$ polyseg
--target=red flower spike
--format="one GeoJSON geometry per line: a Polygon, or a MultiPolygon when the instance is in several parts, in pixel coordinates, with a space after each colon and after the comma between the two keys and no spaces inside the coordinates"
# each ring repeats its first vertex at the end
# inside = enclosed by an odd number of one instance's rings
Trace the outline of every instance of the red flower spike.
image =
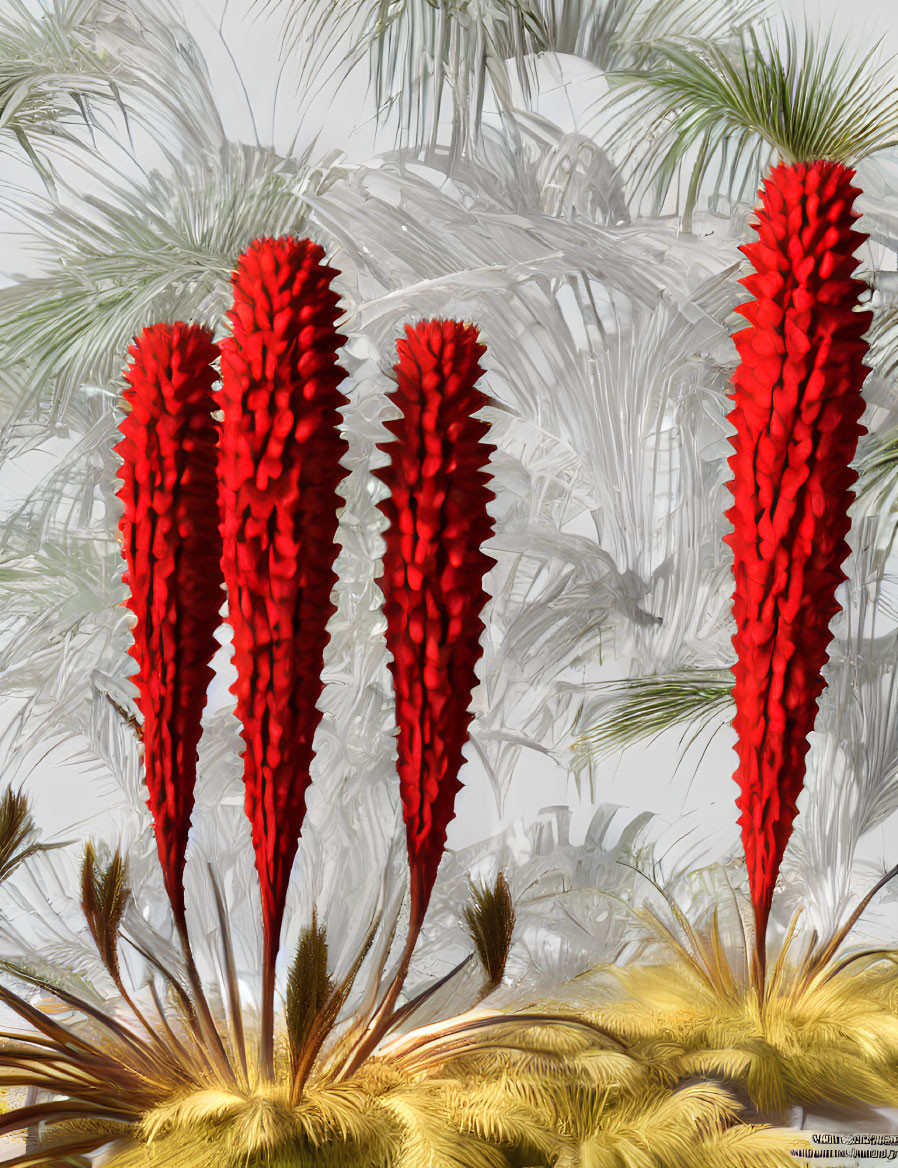
{"type": "Polygon", "coordinates": [[[325,626],[336,608],[330,599],[336,580],[338,485],[346,473],[339,461],[349,448],[337,429],[347,400],[336,388],[346,375],[336,364],[338,297],[329,287],[336,270],[323,265],[323,248],[307,240],[265,238],[255,241],[240,258],[233,280],[232,336],[222,341],[222,436],[220,466],[224,578],[227,586],[237,680],[233,688],[244,741],[245,810],[249,818],[261,891],[268,989],[273,993],[273,974],[289,879],[305,814],[315,731],[322,716],[316,706],[322,691],[323,653],[329,637],[325,626]]]}
{"type": "Polygon", "coordinates": [[[777,166],[766,179],[757,216],[758,241],[742,248],[756,270],[742,282],[755,299],[737,309],[750,324],[733,336],[742,362],[734,376],[732,483],[731,533],[726,539],[734,553],[735,686],[740,823],[761,950],[776,880],[796,814],[796,801],[803,785],[809,732],[813,729],[831,635],[828,625],[838,609],[835,589],[846,578],[840,566],[848,553],[849,508],[856,474],[850,466],[862,428],[865,340],[872,314],[855,310],[864,285],[852,275],[859,261],[853,255],[865,236],[853,229],[854,172],[838,163],[818,162],[777,166]]]}
{"type": "Polygon", "coordinates": [[[144,330],[130,348],[124,399],[131,410],[119,427],[123,436],[115,451],[124,459],[119,474],[124,514],[120,522],[130,595],[127,605],[137,617],[130,654],[137,663],[137,705],[143,717],[144,763],[151,810],[166,889],[178,922],[183,924],[185,851],[194,799],[198,743],[207,688],[212,676],[211,660],[218,647],[214,634],[219,625],[222,602],[216,468],[218,429],[213,419],[216,348],[208,331],[196,325],[158,324],[144,330]]]}
{"type": "Polygon", "coordinates": [[[468,707],[477,680],[474,667],[480,656],[481,612],[488,598],[482,587],[483,577],[494,561],[480,550],[494,528],[486,506],[494,496],[487,486],[490,476],[482,470],[495,447],[481,441],[489,426],[473,416],[487,400],[474,386],[482,371],[477,362],[486,348],[477,342],[477,328],[452,321],[432,321],[406,327],[406,339],[398,341],[397,388],[389,396],[403,416],[386,424],[397,440],[378,447],[390,455],[390,466],[374,472],[390,489],[390,497],[379,505],[389,522],[380,588],[385,593],[386,638],[392,661],[398,732],[398,770],[411,873],[411,932],[420,927],[437,873],[460,784],[458,774],[472,716],[468,707]]]}

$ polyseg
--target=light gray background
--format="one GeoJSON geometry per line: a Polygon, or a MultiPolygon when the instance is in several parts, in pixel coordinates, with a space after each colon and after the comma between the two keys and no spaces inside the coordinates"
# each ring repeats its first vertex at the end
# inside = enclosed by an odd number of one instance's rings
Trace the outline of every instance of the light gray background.
{"type": "MultiPolygon", "coordinates": [[[[594,798],[657,812],[670,827],[667,834],[672,845],[684,836],[717,854],[736,839],[733,773],[735,762],[729,734],[721,734],[700,764],[694,754],[677,775],[673,774],[677,735],[672,733],[650,748],[637,748],[602,768],[594,798]]],[[[249,18],[247,0],[182,0],[182,7],[207,54],[231,137],[252,140],[255,136],[284,149],[297,127],[290,82],[285,78],[275,102],[278,20],[249,18]]],[[[484,775],[472,762],[461,774],[465,784],[450,835],[450,845],[461,846],[533,816],[544,806],[564,803],[575,807],[573,838],[583,835],[593,801],[589,792],[578,792],[560,767],[525,753],[516,774],[512,798],[500,819],[484,775]]],[[[49,834],[115,836],[115,822],[105,812],[107,789],[102,783],[88,782],[58,754],[35,769],[29,780],[38,820],[49,834]]],[[[364,70],[359,70],[340,86],[325,86],[301,126],[300,146],[317,136],[319,155],[340,149],[357,162],[393,145],[390,129],[377,133],[366,91],[364,70]]],[[[791,16],[832,24],[836,38],[857,47],[870,46],[882,36],[884,50],[898,54],[898,11],[891,0],[864,3],[824,0],[812,5],[799,0],[783,0],[783,7],[791,16]]],[[[594,90],[594,78],[568,59],[564,71],[569,84],[547,84],[540,109],[566,128],[586,128],[588,98],[594,90]]],[[[57,458],[60,450],[50,443],[45,454],[34,454],[0,467],[0,510],[6,510],[57,458]]],[[[16,236],[4,236],[3,270],[27,269],[27,259],[16,236]]],[[[888,837],[893,834],[890,826],[872,834],[867,850],[870,860],[894,859],[888,837]]]]}

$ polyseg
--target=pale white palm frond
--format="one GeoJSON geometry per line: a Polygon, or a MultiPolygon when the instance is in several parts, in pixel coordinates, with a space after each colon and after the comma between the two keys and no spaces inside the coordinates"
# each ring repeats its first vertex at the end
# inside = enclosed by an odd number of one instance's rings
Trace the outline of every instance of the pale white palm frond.
{"type": "Polygon", "coordinates": [[[882,608],[889,570],[885,553],[869,537],[876,525],[868,519],[854,529],[851,539],[855,551],[849,565],[850,581],[842,587],[843,611],[836,625],[836,648],[825,671],[827,687],[820,699],[820,708],[808,756],[806,785],[787,862],[802,890],[810,918],[822,936],[839,926],[856,901],[859,847],[864,837],[898,810],[898,628],[882,608]]]}
{"type": "Polygon", "coordinates": [[[475,141],[488,92],[506,109],[512,108],[514,80],[526,95],[534,84],[529,57],[550,47],[540,0],[371,0],[316,0],[301,4],[293,0],[258,0],[258,8],[281,11],[284,21],[284,44],[302,57],[301,88],[310,89],[328,64],[341,74],[368,59],[374,101],[382,117],[395,110],[401,142],[414,148],[436,146],[441,114],[450,113],[453,158],[475,141]]]}
{"type": "MultiPolygon", "coordinates": [[[[179,163],[184,152],[194,153],[220,151],[227,146],[227,134],[217,99],[215,82],[201,46],[184,19],[184,9],[174,0],[161,0],[151,5],[134,0],[79,0],[89,5],[95,42],[103,60],[114,62],[123,102],[130,124],[145,131],[153,140],[154,147],[179,163]]],[[[129,145],[140,155],[139,144],[129,141],[129,145]]]]}
{"type": "Polygon", "coordinates": [[[566,716],[545,698],[559,673],[576,658],[585,639],[595,653],[594,633],[614,597],[602,579],[609,563],[595,543],[557,536],[559,528],[591,506],[584,457],[569,444],[561,394],[577,362],[582,330],[597,329],[595,297],[607,299],[602,282],[628,290],[636,302],[653,302],[661,293],[648,273],[650,264],[633,241],[593,226],[548,216],[539,204],[524,217],[522,206],[497,205],[477,166],[447,187],[439,167],[411,168],[398,161],[352,170],[310,200],[310,227],[325,241],[338,268],[348,310],[345,331],[356,334],[348,349],[354,362],[373,361],[376,369],[357,382],[360,401],[367,396],[378,419],[383,417],[384,367],[390,363],[403,323],[426,316],[449,314],[479,322],[489,353],[485,386],[494,402],[489,411],[499,449],[495,461],[499,531],[494,547],[502,561],[486,583],[493,599],[481,677],[485,683],[475,698],[479,715],[473,738],[500,800],[522,748],[546,750],[550,726],[560,741],[566,716]],[[548,622],[540,620],[538,602],[528,605],[535,623],[528,635],[557,649],[553,666],[536,681],[538,653],[522,644],[528,618],[517,619],[523,597],[553,602],[548,622]],[[576,587],[593,611],[587,626],[577,627],[576,587]],[[583,275],[567,280],[563,271],[573,263],[586,269],[583,275]],[[580,306],[580,319],[571,325],[567,299],[580,306]],[[546,384],[559,386],[558,401],[544,395],[546,384]],[[559,570],[572,590],[559,586],[559,570]],[[516,640],[522,652],[508,652],[516,640]]]}
{"type": "Polygon", "coordinates": [[[401,130],[414,145],[427,145],[432,149],[437,143],[441,111],[451,102],[452,154],[458,153],[476,138],[488,92],[503,110],[516,104],[512,81],[516,80],[526,105],[534,80],[529,57],[550,47],[543,13],[537,0],[489,0],[485,3],[473,3],[469,0],[440,0],[435,4],[419,0],[379,0],[375,22],[370,23],[370,3],[358,5],[368,18],[358,46],[370,52],[375,101],[383,114],[396,110],[401,130]]]}
{"type": "MultiPolygon", "coordinates": [[[[572,812],[568,807],[546,807],[532,820],[444,857],[427,922],[412,970],[423,983],[449,973],[471,950],[460,907],[470,900],[472,886],[481,881],[491,885],[501,871],[510,884],[516,924],[503,983],[489,1000],[491,1005],[538,1000],[599,963],[615,961],[632,948],[632,916],[627,904],[644,892],[637,865],[651,863],[653,816],[649,813],[631,814],[612,804],[602,804],[592,811],[582,843],[571,840],[572,812]]],[[[471,964],[453,978],[437,1001],[439,1009],[451,1008],[456,994],[462,1000],[483,973],[471,964]]],[[[415,1021],[425,1024],[424,1012],[415,1021]]]]}
{"type": "MultiPolygon", "coordinates": [[[[309,196],[310,226],[326,243],[339,269],[347,305],[347,327],[365,330],[369,353],[389,352],[403,320],[453,310],[480,322],[492,354],[492,395],[572,449],[572,439],[589,444],[573,411],[595,409],[580,402],[589,348],[613,347],[619,334],[632,327],[636,311],[650,312],[663,300],[695,330],[705,326],[716,350],[727,338],[719,314],[726,314],[726,304],[704,304],[694,289],[706,273],[710,282],[732,260],[733,245],[708,249],[701,255],[688,243],[683,247],[670,230],[657,225],[641,225],[639,230],[591,223],[548,214],[537,185],[531,184],[533,203],[498,201],[481,178],[485,167],[472,166],[446,182],[447,170],[437,165],[419,165],[401,155],[375,166],[350,168],[322,194],[309,196]],[[554,393],[543,392],[550,381],[554,393]]],[[[661,316],[651,324],[656,334],[653,351],[663,342],[661,316]]],[[[513,142],[503,148],[513,155],[513,142]]]]}
{"type": "Polygon", "coordinates": [[[485,386],[493,401],[488,413],[499,448],[495,457],[497,534],[490,547],[500,560],[487,581],[491,598],[473,740],[501,806],[524,750],[535,750],[567,769],[571,739],[590,699],[589,681],[606,648],[655,672],[697,667],[708,644],[726,666],[727,563],[723,544],[725,383],[733,363],[726,322],[740,294],[726,239],[702,253],[697,277],[695,244],[681,244],[661,225],[617,226],[548,214],[537,175],[545,158],[541,143],[554,140],[545,123],[519,121],[542,135],[531,152],[506,161],[525,179],[511,204],[493,177],[514,145],[488,133],[467,163],[452,170],[444,152],[423,165],[402,154],[372,167],[346,169],[323,194],[310,196],[310,221],[329,242],[347,294],[347,331],[362,327],[354,352],[385,365],[404,321],[450,313],[480,323],[488,354],[485,386]],[[666,288],[654,283],[660,266],[672,275],[666,288]]]}
{"type": "Polygon", "coordinates": [[[88,770],[113,772],[138,798],[136,739],[110,704],[110,699],[123,709],[131,707],[131,692],[127,684],[127,614],[122,607],[121,555],[115,536],[115,498],[114,415],[110,412],[59,456],[50,470],[4,515],[0,533],[0,673],[6,700],[17,704],[18,713],[0,742],[6,772],[26,775],[37,751],[45,751],[52,744],[68,749],[88,770]]]}
{"type": "MultiPolygon", "coordinates": [[[[875,533],[867,523],[868,536],[880,547],[887,548],[893,544],[896,532],[896,511],[898,507],[898,390],[895,385],[898,372],[898,309],[894,300],[897,288],[885,295],[877,289],[879,302],[873,304],[873,321],[866,338],[870,347],[864,361],[872,368],[864,384],[864,395],[868,409],[864,421],[868,432],[860,438],[854,465],[858,472],[855,501],[852,508],[853,521],[875,519],[875,533]]],[[[873,273],[874,289],[886,273],[873,273]]]]}
{"type": "Polygon", "coordinates": [[[450,149],[439,144],[429,152],[425,164],[404,151],[395,156],[419,175],[438,174],[465,192],[468,207],[543,215],[599,226],[625,223],[630,219],[623,184],[611,157],[586,133],[564,130],[548,118],[533,112],[518,110],[504,117],[500,129],[485,123],[475,147],[455,157],[450,149]]]}
{"type": "Polygon", "coordinates": [[[99,7],[95,0],[53,0],[52,5],[40,12],[21,0],[8,0],[0,17],[0,138],[14,140],[47,183],[52,186],[51,167],[46,151],[48,145],[81,142],[74,130],[94,125],[96,104],[106,102],[124,111],[115,63],[103,57],[95,42],[95,18],[99,7]]]}
{"type": "Polygon", "coordinates": [[[132,131],[138,127],[163,142],[171,136],[193,146],[224,142],[224,132],[202,54],[176,9],[165,0],[150,7],[127,0],[55,0],[38,7],[21,0],[7,0],[0,16],[0,138],[14,139],[49,187],[55,192],[56,155],[68,155],[91,170],[102,166],[103,150],[110,146],[133,147],[132,131]]]}
{"type": "MultiPolygon", "coordinates": [[[[615,328],[583,353],[579,384],[565,386],[558,413],[567,415],[566,436],[587,459],[597,498],[599,541],[621,571],[633,573],[653,594],[647,609],[662,620],[681,601],[682,589],[668,584],[671,558],[689,547],[694,561],[702,541],[711,549],[711,567],[716,567],[712,525],[723,526],[719,515],[725,479],[722,461],[725,411],[725,388],[731,365],[718,362],[718,352],[729,336],[724,323],[738,292],[729,269],[697,288],[684,304],[670,304],[666,297],[652,310],[633,305],[626,314],[619,314],[615,328]]],[[[708,620],[700,611],[692,620],[708,620]]]]}
{"type": "Polygon", "coordinates": [[[715,3],[699,0],[607,0],[599,4],[586,0],[543,0],[549,33],[549,44],[554,52],[571,54],[588,60],[605,72],[645,66],[651,59],[653,42],[664,39],[679,40],[694,36],[696,27],[700,24],[704,40],[726,43],[751,24],[756,24],[769,14],[771,5],[765,0],[725,0],[715,3]]]}
{"type": "Polygon", "coordinates": [[[539,53],[569,54],[591,62],[601,70],[641,66],[651,54],[651,42],[661,36],[680,37],[692,30],[699,16],[707,37],[729,36],[762,16],[768,6],[765,0],[603,0],[588,5],[579,0],[342,0],[336,4],[316,0],[311,4],[288,0],[258,0],[257,8],[282,14],[285,46],[301,57],[303,84],[306,89],[329,67],[343,73],[367,58],[375,103],[382,117],[393,116],[401,143],[431,153],[447,138],[441,131],[441,120],[448,124],[448,150],[454,165],[462,161],[479,139],[485,111],[498,110],[502,117],[533,106],[540,88],[534,60],[539,53]]]}
{"type": "Polygon", "coordinates": [[[724,325],[737,290],[729,269],[700,288],[690,302],[640,312],[593,357],[582,398],[592,417],[578,416],[584,449],[591,447],[591,477],[598,504],[595,514],[599,542],[638,603],[640,616],[619,627],[614,650],[619,661],[629,663],[629,677],[584,685],[578,721],[576,769],[592,774],[592,766],[610,750],[659,734],[672,726],[692,722],[692,732],[723,724],[729,716],[729,561],[723,541],[729,497],[726,461],[726,384],[731,366],[724,325]]]}
{"type": "Polygon", "coordinates": [[[892,428],[880,433],[871,433],[859,448],[857,463],[859,471],[857,497],[853,510],[856,517],[866,516],[875,518],[877,522],[877,542],[887,546],[894,541],[897,526],[896,515],[898,508],[898,430],[892,428]]]}
{"type": "MultiPolygon", "coordinates": [[[[0,310],[5,324],[0,349],[5,366],[20,369],[25,388],[13,417],[16,424],[30,424],[37,411],[53,425],[84,385],[115,388],[132,338],[143,327],[159,320],[192,319],[219,330],[230,301],[230,274],[240,252],[257,236],[302,231],[305,212],[305,162],[231,143],[219,152],[187,157],[179,169],[150,175],[143,184],[111,187],[105,197],[73,197],[60,203],[28,196],[9,208],[28,231],[43,273],[0,289],[0,310]]],[[[109,410],[110,402],[100,397],[100,411],[109,410]]]]}
{"type": "MultiPolygon", "coordinates": [[[[527,332],[536,306],[556,298],[559,288],[584,276],[625,292],[639,303],[653,304],[661,292],[651,253],[640,241],[609,229],[549,216],[541,205],[528,209],[493,203],[475,178],[469,189],[454,181],[447,185],[442,168],[411,165],[412,159],[399,154],[374,166],[349,168],[322,193],[308,195],[310,229],[324,242],[343,276],[342,284],[348,296],[348,321],[376,340],[380,334],[394,334],[406,313],[425,314],[454,306],[496,321],[489,331],[498,341],[527,332]],[[521,289],[535,297],[534,306],[513,304],[500,314],[501,302],[521,289]]],[[[517,377],[526,393],[536,370],[546,366],[528,351],[529,377],[517,377]]],[[[527,413],[536,415],[540,407],[530,390],[527,413]]],[[[508,380],[524,366],[519,357],[508,380]]]]}
{"type": "Polygon", "coordinates": [[[898,153],[894,149],[882,151],[859,160],[856,169],[856,184],[861,190],[857,200],[857,209],[862,212],[864,231],[869,234],[871,243],[885,249],[879,271],[875,272],[871,281],[874,288],[882,292],[883,307],[894,303],[898,291],[890,253],[898,250],[898,196],[895,179],[898,174],[898,153]]]}

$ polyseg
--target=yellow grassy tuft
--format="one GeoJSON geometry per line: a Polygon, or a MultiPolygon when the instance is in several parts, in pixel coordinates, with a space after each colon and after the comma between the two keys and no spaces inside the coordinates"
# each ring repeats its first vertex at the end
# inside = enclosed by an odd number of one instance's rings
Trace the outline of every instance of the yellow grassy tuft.
{"type": "Polygon", "coordinates": [[[188,1164],[193,1168],[227,1168],[250,1165],[268,1168],[351,1168],[381,1168],[392,1160],[401,1140],[387,1112],[379,1104],[397,1083],[385,1076],[360,1076],[356,1081],[326,1086],[310,1084],[299,1105],[292,1104],[290,1083],[261,1083],[250,1090],[207,1089],[185,1093],[161,1104],[143,1116],[134,1145],[120,1148],[108,1163],[110,1168],[171,1168],[188,1164]]]}
{"type": "Polygon", "coordinates": [[[444,1069],[456,1083],[446,1091],[446,1102],[454,1123],[506,1149],[517,1149],[525,1155],[520,1161],[511,1156],[510,1163],[552,1165],[556,1168],[756,1168],[792,1164],[790,1149],[796,1146],[795,1133],[745,1125],[740,1119],[740,1104],[724,1087],[711,1083],[693,1083],[671,1089],[667,1072],[645,1058],[609,1046],[602,1050],[581,1040],[577,1050],[570,1030],[561,1042],[557,1033],[547,1045],[533,1035],[529,1042],[517,1038],[515,1048],[482,1050],[448,1062],[444,1069]]]}
{"type": "Polygon", "coordinates": [[[794,1106],[818,1110],[856,1110],[863,1106],[894,1106],[898,1099],[898,1017],[891,1001],[894,979],[889,953],[870,953],[836,962],[833,942],[818,946],[792,961],[794,921],[775,966],[768,970],[761,994],[748,973],[747,953],[728,956],[715,915],[704,932],[677,918],[688,932],[684,940],[654,916],[676,958],[667,964],[632,966],[609,971],[618,989],[586,1005],[585,1016],[617,1034],[637,1054],[665,1067],[676,1080],[711,1079],[745,1092],[760,1115],[777,1122],[794,1106]]]}
{"type": "MultiPolygon", "coordinates": [[[[654,968],[622,971],[625,995],[592,1005],[593,1017],[532,1011],[507,1014],[481,1008],[407,1031],[406,1024],[446,977],[396,1009],[405,962],[359,1014],[343,1018],[343,1008],[380,925],[375,919],[348,972],[339,980],[329,970],[326,937],[314,914],[291,971],[283,1040],[271,1065],[257,1055],[266,1046],[246,1031],[225,906],[213,877],[227,1005],[209,1004],[185,930],[182,963],[173,969],[138,946],[153,968],[152,1009],[141,1009],[123,984],[117,957],[126,884],[120,860],[101,870],[88,849],[82,898],[92,933],[120,997],[111,1011],[23,966],[3,965],[25,988],[25,996],[0,982],[0,1003],[18,1017],[18,1029],[0,1040],[0,1088],[35,1088],[38,1102],[21,1100],[0,1117],[0,1136],[26,1130],[41,1146],[10,1163],[79,1164],[110,1168],[679,1168],[771,1168],[794,1146],[794,1136],[744,1126],[737,1097],[715,1078],[750,1085],[758,1098],[774,1105],[799,1090],[784,1071],[793,1065],[809,1079],[821,1050],[852,1070],[852,1096],[878,1098],[880,1082],[898,1054],[891,987],[882,975],[809,959],[792,979],[784,959],[773,969],[763,999],[754,998],[725,961],[715,921],[708,946],[685,922],[692,952],[667,931],[679,958],[672,973],[654,968]],[[861,1053],[844,1051],[845,1029],[861,1053]],[[859,1093],[860,1063],[870,1072],[859,1093]]],[[[514,914],[509,893],[501,877],[493,893],[482,892],[467,920],[491,987],[502,974],[514,914]]],[[[831,1064],[825,1062],[814,1083],[825,1081],[831,1064]]]]}

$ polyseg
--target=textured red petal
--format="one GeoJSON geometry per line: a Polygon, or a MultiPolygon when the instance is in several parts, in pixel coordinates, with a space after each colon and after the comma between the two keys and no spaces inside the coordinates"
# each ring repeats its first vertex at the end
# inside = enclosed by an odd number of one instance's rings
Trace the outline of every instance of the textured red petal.
{"type": "Polygon", "coordinates": [[[429,321],[406,327],[406,338],[398,341],[397,388],[389,395],[403,416],[387,425],[396,439],[380,447],[390,456],[390,465],[376,472],[391,492],[380,508],[389,520],[381,580],[395,693],[398,734],[398,772],[411,871],[413,925],[423,917],[436,876],[460,784],[458,774],[472,716],[468,708],[476,682],[475,665],[480,656],[481,612],[488,598],[481,581],[494,561],[480,550],[494,527],[486,506],[493,497],[484,468],[494,447],[482,441],[489,425],[473,416],[487,400],[475,387],[482,370],[477,362],[485,350],[474,327],[453,321],[429,321]]]}
{"type": "Polygon", "coordinates": [[[270,961],[277,951],[288,883],[304,818],[315,734],[321,715],[317,708],[333,591],[339,497],[335,490],[346,473],[339,461],[348,449],[338,429],[346,400],[337,387],[346,374],[336,365],[338,298],[329,285],[336,272],[323,264],[323,249],[306,239],[259,239],[241,256],[233,280],[232,336],[222,341],[222,436],[220,466],[224,580],[227,586],[237,680],[234,687],[244,743],[245,808],[250,821],[261,892],[267,956],[270,961]]]}
{"type": "Polygon", "coordinates": [[[144,762],[149,800],[166,888],[177,917],[184,918],[183,874],[196,777],[197,749],[220,616],[222,602],[216,460],[218,429],[213,419],[216,347],[204,328],[179,323],[155,325],[144,330],[130,348],[124,399],[130,411],[119,427],[123,437],[116,449],[124,461],[119,473],[124,514],[120,522],[130,595],[127,605],[137,617],[130,653],[137,663],[138,706],[143,717],[144,762]]]}
{"type": "Polygon", "coordinates": [[[829,625],[838,608],[834,593],[842,580],[854,473],[850,467],[862,429],[864,360],[870,313],[855,311],[864,285],[852,276],[858,262],[853,252],[865,237],[855,230],[853,171],[833,162],[777,166],[764,182],[758,214],[759,242],[743,248],[757,271],[742,282],[756,299],[739,309],[749,324],[734,337],[742,361],[735,374],[731,421],[736,428],[731,456],[733,505],[728,514],[734,528],[727,540],[734,554],[735,686],[740,824],[758,930],[765,931],[776,879],[796,814],[796,800],[803,786],[808,736],[814,725],[831,635],[829,625]]]}

